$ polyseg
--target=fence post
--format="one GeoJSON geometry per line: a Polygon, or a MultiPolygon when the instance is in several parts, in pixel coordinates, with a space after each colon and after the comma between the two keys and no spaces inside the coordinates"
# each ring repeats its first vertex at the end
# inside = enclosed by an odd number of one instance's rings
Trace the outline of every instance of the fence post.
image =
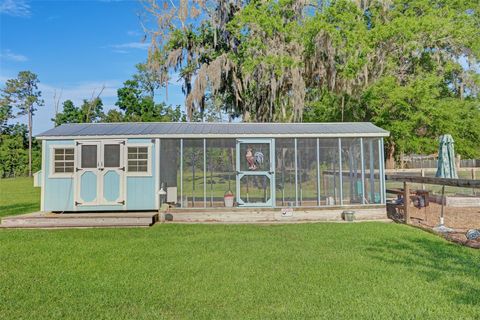
{"type": "MultiPolygon", "coordinates": [[[[471,172],[471,176],[472,180],[475,180],[476,178],[476,168],[473,168],[472,166],[471,172]]],[[[474,188],[472,188],[472,195],[475,196],[476,196],[476,189],[474,188]]]]}
{"type": "MultiPolygon", "coordinates": [[[[421,172],[421,177],[425,177],[425,171],[422,167],[421,172]]],[[[425,184],[422,184],[422,190],[425,190],[425,184]]]]}
{"type": "Polygon", "coordinates": [[[409,211],[410,201],[410,194],[408,182],[404,181],[404,210],[405,222],[406,224],[410,224],[410,215],[409,211]]]}

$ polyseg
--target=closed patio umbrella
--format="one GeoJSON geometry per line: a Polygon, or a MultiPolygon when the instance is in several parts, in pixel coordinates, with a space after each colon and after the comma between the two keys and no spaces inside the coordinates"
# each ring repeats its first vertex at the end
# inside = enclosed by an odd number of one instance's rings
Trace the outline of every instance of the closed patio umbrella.
{"type": "Polygon", "coordinates": [[[440,137],[439,142],[438,161],[437,168],[436,177],[447,178],[458,178],[456,169],[455,162],[454,141],[451,135],[447,134],[440,137]]]}
{"type": "MultiPolygon", "coordinates": [[[[441,136],[439,140],[438,162],[437,167],[436,177],[445,178],[459,178],[456,171],[455,160],[454,145],[454,141],[451,135],[447,134],[441,136]]],[[[442,189],[442,200],[441,209],[440,224],[433,229],[438,232],[449,232],[453,231],[453,229],[446,227],[444,223],[444,205],[445,199],[444,195],[445,187],[443,184],[442,189]]]]}

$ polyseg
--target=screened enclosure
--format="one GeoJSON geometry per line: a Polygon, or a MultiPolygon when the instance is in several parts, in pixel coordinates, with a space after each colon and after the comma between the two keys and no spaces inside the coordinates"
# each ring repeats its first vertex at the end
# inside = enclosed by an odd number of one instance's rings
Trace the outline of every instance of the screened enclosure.
{"type": "Polygon", "coordinates": [[[194,209],[233,207],[305,208],[380,205],[385,203],[383,137],[389,136],[388,132],[370,123],[158,123],[125,123],[65,124],[44,132],[36,138],[42,140],[42,179],[44,187],[41,209],[54,211],[109,210],[157,210],[164,202],[175,208],[194,209]]]}
{"type": "Polygon", "coordinates": [[[226,197],[233,197],[234,201],[232,206],[259,207],[319,207],[384,204],[385,200],[383,173],[383,138],[194,138],[160,139],[160,185],[171,193],[175,192],[176,206],[183,208],[207,208],[229,206],[226,201],[226,197]]]}

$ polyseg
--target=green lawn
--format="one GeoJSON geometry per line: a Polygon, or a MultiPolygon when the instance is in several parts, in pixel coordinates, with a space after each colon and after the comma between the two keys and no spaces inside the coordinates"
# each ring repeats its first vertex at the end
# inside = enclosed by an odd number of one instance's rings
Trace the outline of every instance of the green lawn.
{"type": "Polygon", "coordinates": [[[480,319],[480,252],[449,243],[438,237],[404,225],[375,223],[340,224],[336,223],[308,224],[263,226],[251,225],[159,225],[146,229],[11,230],[0,230],[0,311],[2,319],[211,319],[274,318],[375,319],[480,319]]]}
{"type": "MultiPolygon", "coordinates": [[[[260,226],[256,225],[159,225],[146,229],[0,230],[0,319],[208,319],[277,318],[370,319],[480,319],[480,252],[449,243],[438,237],[404,225],[375,223],[340,224],[334,223],[309,224],[260,226]]],[[[31,179],[22,179],[0,180],[0,212],[2,216],[38,210],[40,189],[33,188],[31,179]]]]}
{"type": "Polygon", "coordinates": [[[0,179],[0,217],[24,213],[32,212],[40,210],[40,194],[41,188],[33,188],[33,178],[21,177],[23,178],[5,179],[0,179]]]}

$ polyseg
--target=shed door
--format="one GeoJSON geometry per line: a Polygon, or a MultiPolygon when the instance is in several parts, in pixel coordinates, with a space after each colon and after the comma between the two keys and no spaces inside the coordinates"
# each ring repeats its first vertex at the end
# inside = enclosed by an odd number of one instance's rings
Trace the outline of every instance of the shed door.
{"type": "Polygon", "coordinates": [[[108,140],[104,141],[81,141],[77,142],[77,147],[78,161],[76,171],[76,181],[75,206],[111,205],[124,205],[124,174],[125,170],[124,163],[124,141],[114,140],[108,140]]]}

